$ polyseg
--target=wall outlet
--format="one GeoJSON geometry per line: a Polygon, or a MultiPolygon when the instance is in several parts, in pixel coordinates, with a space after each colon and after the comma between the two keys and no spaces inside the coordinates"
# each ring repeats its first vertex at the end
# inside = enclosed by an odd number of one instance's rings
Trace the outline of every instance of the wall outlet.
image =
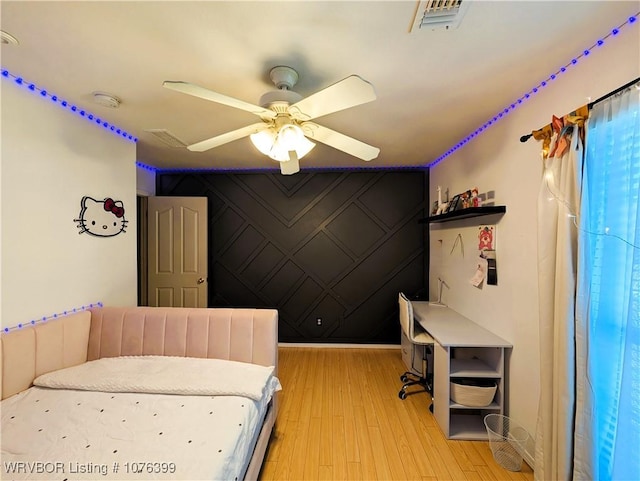
{"type": "Polygon", "coordinates": [[[321,326],[322,324],[322,318],[317,318],[316,320],[316,324],[317,326],[321,326]]]}

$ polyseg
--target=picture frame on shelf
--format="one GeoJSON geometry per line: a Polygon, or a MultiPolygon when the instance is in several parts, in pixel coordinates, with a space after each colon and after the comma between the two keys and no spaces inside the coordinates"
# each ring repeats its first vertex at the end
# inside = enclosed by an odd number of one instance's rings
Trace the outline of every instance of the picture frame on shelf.
{"type": "Polygon", "coordinates": [[[449,203],[446,213],[454,212],[457,208],[460,201],[460,195],[458,194],[453,196],[453,197],[449,203]]]}

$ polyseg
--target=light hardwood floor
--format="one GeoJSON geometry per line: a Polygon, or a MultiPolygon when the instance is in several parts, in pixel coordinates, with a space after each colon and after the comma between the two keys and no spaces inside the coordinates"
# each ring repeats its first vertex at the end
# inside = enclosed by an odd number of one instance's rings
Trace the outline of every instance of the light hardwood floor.
{"type": "Polygon", "coordinates": [[[429,481],[452,480],[504,480],[525,481],[534,480],[532,471],[524,462],[522,472],[511,472],[503,469],[494,461],[487,442],[449,441],[445,439],[429,410],[429,396],[424,393],[410,395],[403,401],[397,397],[401,384],[399,376],[405,371],[399,349],[362,349],[281,347],[279,351],[279,377],[283,386],[279,396],[280,407],[276,426],[259,480],[418,480],[429,481]]]}

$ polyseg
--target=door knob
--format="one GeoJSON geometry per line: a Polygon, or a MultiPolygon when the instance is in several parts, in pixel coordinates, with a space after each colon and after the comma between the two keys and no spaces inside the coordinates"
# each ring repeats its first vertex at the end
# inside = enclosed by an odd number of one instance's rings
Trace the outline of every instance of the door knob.
{"type": "Polygon", "coordinates": [[[201,284],[205,282],[205,279],[201,277],[197,280],[197,284],[201,284]]]}

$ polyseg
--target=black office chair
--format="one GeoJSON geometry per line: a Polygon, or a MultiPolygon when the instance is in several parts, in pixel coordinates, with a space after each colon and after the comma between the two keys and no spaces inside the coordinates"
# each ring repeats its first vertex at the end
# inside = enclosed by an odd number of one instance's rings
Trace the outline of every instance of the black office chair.
{"type": "Polygon", "coordinates": [[[400,380],[404,383],[399,393],[400,399],[404,400],[410,394],[424,391],[432,394],[433,392],[428,366],[428,355],[432,353],[432,348],[435,340],[419,325],[415,321],[412,306],[407,297],[401,292],[399,295],[400,324],[403,332],[411,344],[411,370],[406,372],[400,376],[400,380]],[[422,360],[422,364],[419,371],[414,365],[415,351],[417,347],[421,348],[423,353],[422,360]],[[413,386],[419,386],[423,389],[407,392],[407,388],[413,386]]]}

